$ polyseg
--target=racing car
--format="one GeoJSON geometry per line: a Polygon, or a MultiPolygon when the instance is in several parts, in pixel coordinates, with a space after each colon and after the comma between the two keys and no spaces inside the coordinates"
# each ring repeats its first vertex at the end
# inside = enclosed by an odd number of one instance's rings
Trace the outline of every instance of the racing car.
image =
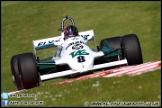
{"type": "Polygon", "coordinates": [[[102,39],[99,46],[96,46],[96,42],[94,33],[93,29],[80,32],[79,31],[77,36],[72,36],[66,39],[65,40],[64,28],[65,30],[64,23],[66,20],[70,20],[72,26],[76,26],[74,21],[70,16],[65,16],[61,22],[61,28],[58,30],[61,31],[61,35],[43,39],[33,40],[33,45],[34,51],[15,55],[11,59],[11,68],[13,80],[15,86],[17,90],[28,89],[41,85],[43,81],[44,81],[56,78],[62,78],[67,76],[71,76],[80,75],[86,73],[94,72],[96,70],[101,70],[118,66],[129,65],[135,65],[143,63],[142,54],[139,40],[136,34],[129,34],[122,36],[115,36],[110,38],[102,39]],[[56,50],[52,49],[55,52],[51,56],[44,58],[40,58],[37,53],[37,51],[51,48],[56,48],[56,50]],[[93,42],[93,48],[89,46],[88,42],[93,42]]]}

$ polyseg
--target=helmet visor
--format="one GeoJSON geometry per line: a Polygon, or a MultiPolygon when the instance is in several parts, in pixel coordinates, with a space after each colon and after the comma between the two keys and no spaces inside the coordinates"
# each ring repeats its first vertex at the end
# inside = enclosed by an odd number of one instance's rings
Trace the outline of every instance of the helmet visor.
{"type": "Polygon", "coordinates": [[[65,36],[69,37],[74,36],[75,36],[72,31],[67,31],[69,32],[65,32],[65,36]]]}

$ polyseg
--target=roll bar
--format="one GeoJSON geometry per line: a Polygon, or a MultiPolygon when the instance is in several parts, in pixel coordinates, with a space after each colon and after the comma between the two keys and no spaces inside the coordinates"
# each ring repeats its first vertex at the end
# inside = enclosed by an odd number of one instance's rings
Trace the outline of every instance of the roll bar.
{"type": "Polygon", "coordinates": [[[68,19],[69,20],[71,21],[72,25],[76,26],[75,25],[75,22],[74,21],[71,17],[67,16],[65,16],[65,19],[64,17],[61,23],[61,29],[59,29],[59,31],[63,32],[64,28],[64,21],[68,19]]]}

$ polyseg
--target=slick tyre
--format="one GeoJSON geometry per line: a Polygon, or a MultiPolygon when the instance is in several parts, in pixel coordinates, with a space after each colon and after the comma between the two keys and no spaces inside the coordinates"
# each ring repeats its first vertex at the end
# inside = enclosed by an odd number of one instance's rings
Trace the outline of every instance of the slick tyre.
{"type": "Polygon", "coordinates": [[[128,65],[133,65],[142,64],[143,62],[142,54],[139,40],[136,34],[127,34],[129,35],[124,35],[122,38],[122,45],[124,48],[124,55],[126,58],[128,62],[128,65]]]}
{"type": "Polygon", "coordinates": [[[24,90],[25,89],[33,88],[34,87],[39,86],[40,78],[40,76],[37,70],[36,61],[36,59],[33,53],[25,53],[21,55],[20,55],[18,59],[20,73],[22,80],[24,90]]]}
{"type": "Polygon", "coordinates": [[[11,63],[11,68],[13,81],[15,86],[17,90],[19,90],[23,89],[22,84],[22,82],[19,69],[18,66],[18,56],[20,55],[16,55],[12,57],[11,60],[10,65],[11,63]]]}

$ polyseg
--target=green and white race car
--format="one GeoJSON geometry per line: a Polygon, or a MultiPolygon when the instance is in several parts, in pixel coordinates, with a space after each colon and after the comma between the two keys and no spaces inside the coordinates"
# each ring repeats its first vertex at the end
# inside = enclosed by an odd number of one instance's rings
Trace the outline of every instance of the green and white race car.
{"type": "Polygon", "coordinates": [[[61,22],[61,36],[59,36],[48,38],[36,40],[33,41],[34,52],[25,53],[21,54],[15,55],[11,58],[11,67],[13,79],[15,86],[17,90],[25,89],[29,89],[40,85],[43,81],[56,78],[73,76],[78,75],[90,73],[96,71],[94,70],[99,70],[116,67],[116,66],[131,65],[135,65],[143,63],[142,54],[139,40],[136,34],[129,34],[122,36],[117,36],[101,40],[100,46],[96,46],[94,31],[90,30],[79,32],[79,36],[72,36],[66,39],[64,37],[64,21],[69,19],[74,27],[75,25],[74,20],[67,15],[61,22]],[[53,55],[46,58],[40,58],[37,54],[38,50],[48,49],[49,48],[57,48],[53,55]],[[94,48],[89,47],[88,42],[93,41],[94,48]]]}

